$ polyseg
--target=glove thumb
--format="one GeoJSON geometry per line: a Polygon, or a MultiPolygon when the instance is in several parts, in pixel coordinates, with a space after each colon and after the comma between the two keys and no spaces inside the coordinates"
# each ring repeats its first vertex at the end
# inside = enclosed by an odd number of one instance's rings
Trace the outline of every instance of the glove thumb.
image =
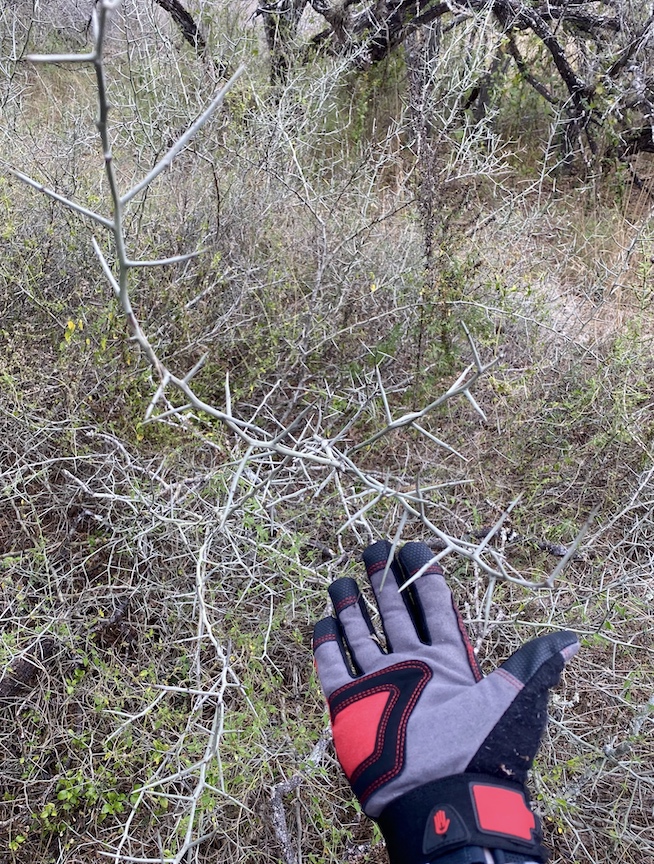
{"type": "Polygon", "coordinates": [[[563,631],[536,638],[525,644],[506,660],[493,674],[509,674],[525,687],[535,688],[546,690],[558,684],[562,670],[566,662],[578,652],[580,646],[576,634],[569,631],[563,631]]]}
{"type": "Polygon", "coordinates": [[[516,687],[516,696],[468,765],[465,770],[488,774],[524,783],[538,748],[547,720],[548,690],[558,684],[565,663],[576,654],[580,646],[576,635],[568,630],[537,638],[527,643],[512,655],[491,675],[510,679],[516,687]]]}

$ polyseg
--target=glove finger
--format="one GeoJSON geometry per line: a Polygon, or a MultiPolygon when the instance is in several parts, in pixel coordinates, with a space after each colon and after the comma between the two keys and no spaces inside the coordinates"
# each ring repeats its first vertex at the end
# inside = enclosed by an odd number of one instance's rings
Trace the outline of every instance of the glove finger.
{"type": "Polygon", "coordinates": [[[316,669],[326,700],[337,689],[352,681],[354,675],[352,671],[343,640],[342,631],[338,621],[332,617],[327,617],[318,621],[314,627],[313,636],[313,650],[316,669]]]}
{"type": "MultiPolygon", "coordinates": [[[[416,614],[420,615],[426,640],[434,649],[437,666],[452,683],[474,684],[483,677],[467,632],[439,564],[434,561],[412,585],[416,607],[416,614]]],[[[407,542],[398,553],[398,561],[405,576],[404,581],[414,575],[434,558],[434,553],[424,542],[407,542]]]]}
{"type": "Polygon", "coordinates": [[[367,673],[377,666],[383,655],[378,643],[375,631],[367,611],[363,597],[355,580],[349,577],[345,577],[334,581],[329,587],[329,594],[344,635],[349,652],[355,668],[359,672],[367,673]]]}
{"type": "Polygon", "coordinates": [[[409,590],[399,593],[398,588],[405,580],[396,559],[393,561],[384,581],[384,574],[391,546],[387,541],[380,541],[365,549],[362,557],[378,604],[386,637],[388,651],[401,652],[414,652],[421,649],[424,643],[419,629],[422,625],[421,616],[415,605],[413,592],[409,590]]]}

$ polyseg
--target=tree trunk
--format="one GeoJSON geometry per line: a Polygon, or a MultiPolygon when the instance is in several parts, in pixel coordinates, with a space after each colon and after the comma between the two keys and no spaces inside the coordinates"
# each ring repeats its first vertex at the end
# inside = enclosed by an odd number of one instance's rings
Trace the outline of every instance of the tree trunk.
{"type": "Polygon", "coordinates": [[[263,17],[264,29],[268,46],[271,56],[271,70],[270,79],[273,86],[286,85],[288,74],[294,54],[294,44],[297,34],[299,22],[309,0],[278,0],[277,4],[271,3],[259,8],[259,12],[263,17]]]}

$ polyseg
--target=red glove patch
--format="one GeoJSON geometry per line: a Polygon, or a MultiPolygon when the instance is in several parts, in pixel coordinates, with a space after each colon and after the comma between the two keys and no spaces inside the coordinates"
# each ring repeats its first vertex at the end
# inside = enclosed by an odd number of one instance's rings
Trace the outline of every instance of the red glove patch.
{"type": "Polygon", "coordinates": [[[334,743],[339,760],[348,779],[352,778],[358,766],[369,758],[378,756],[382,745],[384,723],[383,718],[385,713],[387,719],[392,702],[396,702],[399,694],[397,687],[360,697],[354,702],[339,710],[334,719],[332,725],[334,743]],[[385,710],[389,705],[389,711],[385,710]]]}
{"type": "Polygon", "coordinates": [[[404,769],[406,752],[406,730],[409,718],[432,674],[428,666],[419,660],[398,663],[347,684],[332,693],[328,699],[335,749],[340,762],[360,801],[364,804],[373,792],[396,777],[404,769]]]}
{"type": "Polygon", "coordinates": [[[476,812],[478,826],[483,831],[516,837],[529,841],[533,840],[533,833],[537,827],[534,815],[528,807],[525,801],[524,795],[519,792],[491,785],[471,784],[471,790],[476,812]]]}

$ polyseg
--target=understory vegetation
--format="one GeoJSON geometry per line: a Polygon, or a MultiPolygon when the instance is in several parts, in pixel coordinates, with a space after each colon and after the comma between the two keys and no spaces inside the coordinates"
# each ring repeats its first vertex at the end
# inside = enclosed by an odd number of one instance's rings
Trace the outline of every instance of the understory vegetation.
{"type": "MultiPolygon", "coordinates": [[[[4,5],[0,20],[0,862],[92,862],[384,862],[382,838],[356,805],[329,743],[328,718],[311,660],[311,625],[326,612],[329,582],[342,575],[361,576],[360,553],[370,541],[420,539],[443,552],[443,565],[486,673],[527,640],[555,628],[576,630],[583,646],[551,699],[551,721],[530,781],[554,864],[654,861],[654,389],[654,221],[653,155],[560,150],[562,118],[513,67],[493,67],[493,92],[481,113],[469,101],[504,36],[482,3],[457,28],[430,21],[365,69],[343,53],[302,54],[271,83],[269,51],[253,3],[188,3],[207,43],[196,51],[161,4],[126,1],[108,19],[104,55],[112,164],[122,196],[153,169],[229,80],[223,102],[159,175],[121,208],[130,265],[122,260],[110,222],[115,217],[98,130],[98,83],[92,63],[32,63],[26,55],[92,51],[93,29],[62,0],[58,27],[29,3],[4,5]],[[83,209],[87,216],[22,181],[16,171],[83,209]],[[132,310],[110,283],[124,277],[132,310]]],[[[513,44],[538,63],[538,49],[522,33],[513,44]]],[[[303,40],[322,26],[307,10],[300,27],[303,40]]],[[[644,36],[631,59],[652,46],[644,36]]]]}

